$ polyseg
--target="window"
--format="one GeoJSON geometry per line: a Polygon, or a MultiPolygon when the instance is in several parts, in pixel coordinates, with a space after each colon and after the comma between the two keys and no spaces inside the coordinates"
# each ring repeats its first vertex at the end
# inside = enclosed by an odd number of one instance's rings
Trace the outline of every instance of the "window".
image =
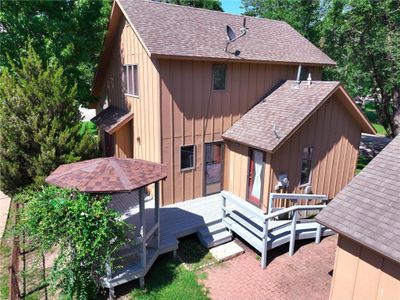
{"type": "Polygon", "coordinates": [[[124,70],[125,90],[125,94],[128,95],[134,96],[138,96],[138,91],[139,88],[138,83],[138,66],[136,65],[124,65],[124,70]]]}
{"type": "Polygon", "coordinates": [[[300,75],[300,81],[306,81],[308,78],[308,76],[310,72],[308,67],[302,66],[301,72],[300,75]]]}
{"type": "Polygon", "coordinates": [[[225,90],[225,86],[226,70],[226,65],[222,64],[214,64],[213,67],[213,90],[225,90]]]}
{"type": "Polygon", "coordinates": [[[302,159],[301,172],[301,176],[300,185],[307,185],[311,183],[311,176],[312,160],[312,156],[313,148],[311,147],[305,147],[304,149],[303,147],[302,159]]]}
{"type": "Polygon", "coordinates": [[[180,157],[180,161],[181,171],[194,169],[195,165],[195,146],[193,145],[189,145],[187,146],[181,146],[180,157]]]}

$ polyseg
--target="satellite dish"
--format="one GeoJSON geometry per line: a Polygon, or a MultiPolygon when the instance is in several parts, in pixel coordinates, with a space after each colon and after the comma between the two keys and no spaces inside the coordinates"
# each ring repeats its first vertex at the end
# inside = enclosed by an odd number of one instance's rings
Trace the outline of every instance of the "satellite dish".
{"type": "Polygon", "coordinates": [[[229,42],[231,42],[236,39],[236,35],[232,29],[229,25],[226,26],[227,34],[227,38],[229,42]]]}
{"type": "Polygon", "coordinates": [[[240,34],[241,35],[237,36],[236,35],[232,28],[228,25],[226,27],[227,37],[227,41],[225,49],[225,52],[238,56],[240,55],[240,51],[239,50],[233,51],[235,52],[229,51],[228,52],[228,48],[229,44],[244,36],[246,33],[248,28],[246,26],[246,18],[244,18],[243,21],[243,26],[240,30],[240,34]]]}

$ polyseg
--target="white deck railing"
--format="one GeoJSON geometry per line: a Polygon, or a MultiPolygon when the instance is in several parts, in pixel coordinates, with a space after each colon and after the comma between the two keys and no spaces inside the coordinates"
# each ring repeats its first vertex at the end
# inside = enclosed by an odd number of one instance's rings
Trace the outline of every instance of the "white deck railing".
{"type": "MultiPolygon", "coordinates": [[[[292,218],[290,222],[273,228],[275,230],[290,226],[289,255],[293,255],[295,245],[298,216],[296,212],[300,211],[321,210],[326,206],[327,196],[323,195],[286,194],[271,194],[270,199],[283,199],[290,199],[296,201],[305,199],[310,200],[320,200],[326,203],[319,205],[296,205],[273,212],[265,215],[261,210],[253,206],[242,199],[229,192],[223,191],[221,192],[222,200],[222,213],[223,219],[229,218],[246,228],[249,232],[258,237],[262,241],[261,256],[261,267],[265,268],[267,264],[267,253],[269,226],[269,222],[274,222],[274,218],[292,213],[292,218]],[[257,228],[244,219],[241,215],[245,215],[250,220],[254,218],[258,219],[262,225],[262,230],[257,228]],[[230,209],[227,202],[233,205],[236,209],[230,209]]],[[[315,243],[319,243],[321,238],[321,225],[316,223],[315,243]]]]}

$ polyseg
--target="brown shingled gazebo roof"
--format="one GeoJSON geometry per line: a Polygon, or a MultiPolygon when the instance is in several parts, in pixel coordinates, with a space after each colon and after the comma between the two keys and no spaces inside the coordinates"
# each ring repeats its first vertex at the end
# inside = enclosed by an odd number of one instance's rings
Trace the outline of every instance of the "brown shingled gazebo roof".
{"type": "Polygon", "coordinates": [[[167,178],[166,166],[161,164],[151,162],[142,160],[117,158],[113,157],[107,157],[83,161],[69,164],[65,164],[60,166],[46,178],[46,182],[64,188],[75,188],[83,192],[98,193],[127,192],[141,188],[158,181],[167,178]]]}

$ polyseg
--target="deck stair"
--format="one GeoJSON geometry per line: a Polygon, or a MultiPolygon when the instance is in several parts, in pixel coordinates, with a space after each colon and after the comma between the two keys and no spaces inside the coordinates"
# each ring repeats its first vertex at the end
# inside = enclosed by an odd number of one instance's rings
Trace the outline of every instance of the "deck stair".
{"type": "MultiPolygon", "coordinates": [[[[229,192],[221,192],[222,199],[223,221],[229,229],[246,241],[261,253],[262,257],[261,262],[261,266],[265,269],[267,262],[267,250],[275,248],[284,244],[289,243],[289,255],[294,255],[295,240],[315,238],[316,243],[319,243],[322,236],[332,235],[334,232],[330,229],[321,225],[312,219],[300,219],[300,212],[321,210],[326,205],[295,205],[291,207],[277,210],[269,214],[265,215],[262,211],[229,192]],[[287,220],[280,220],[279,218],[285,215],[289,215],[292,217],[287,220]]],[[[273,194],[274,200],[280,197],[284,199],[289,198],[294,202],[298,199],[311,199],[323,201],[323,203],[327,201],[327,197],[322,195],[273,194]]]]}
{"type": "Polygon", "coordinates": [[[228,242],[232,240],[232,235],[230,231],[228,231],[227,225],[220,220],[217,221],[217,222],[208,226],[201,227],[198,231],[197,235],[202,245],[207,248],[211,248],[228,242]]]}

